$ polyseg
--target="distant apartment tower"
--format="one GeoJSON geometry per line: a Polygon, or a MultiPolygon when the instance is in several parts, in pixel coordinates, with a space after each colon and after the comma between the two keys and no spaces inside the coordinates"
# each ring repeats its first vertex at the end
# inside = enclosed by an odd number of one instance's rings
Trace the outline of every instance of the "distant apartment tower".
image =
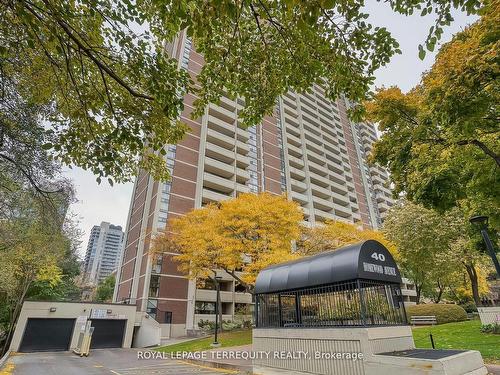
{"type": "Polygon", "coordinates": [[[99,226],[94,226],[91,231],[84,261],[84,268],[85,278],[88,283],[97,284],[111,274],[118,267],[122,252],[124,233],[121,226],[117,226],[106,222],[102,222],[99,226]]]}
{"type": "MultiPolygon", "coordinates": [[[[195,96],[190,93],[184,97],[184,111],[180,118],[192,129],[178,145],[168,145],[165,161],[173,176],[169,182],[158,182],[142,169],[135,181],[126,230],[127,235],[113,301],[136,303],[138,310],[147,312],[161,323],[171,323],[171,336],[180,336],[196,328],[199,319],[214,319],[215,294],[212,282],[205,280],[190,280],[178,270],[174,259],[175,253],[165,253],[161,259],[153,261],[148,252],[153,236],[159,231],[169,231],[169,221],[205,204],[237,197],[241,193],[269,192],[275,194],[285,194],[302,207],[307,225],[315,225],[326,220],[341,220],[369,227],[377,227],[376,208],[369,189],[375,191],[364,163],[365,144],[359,144],[356,125],[347,118],[348,104],[343,97],[334,102],[326,99],[324,89],[316,84],[309,93],[299,94],[290,92],[279,99],[272,116],[265,116],[261,124],[244,130],[238,116],[245,103],[240,99],[234,101],[223,95],[218,105],[210,104],[201,118],[192,121],[190,117],[195,96]]],[[[253,299],[228,275],[221,272],[222,280],[221,292],[223,319],[233,319],[248,312],[253,299]]],[[[182,33],[170,46],[170,52],[179,62],[179,67],[185,69],[195,78],[203,64],[203,57],[195,51],[191,41],[182,33]]]]}

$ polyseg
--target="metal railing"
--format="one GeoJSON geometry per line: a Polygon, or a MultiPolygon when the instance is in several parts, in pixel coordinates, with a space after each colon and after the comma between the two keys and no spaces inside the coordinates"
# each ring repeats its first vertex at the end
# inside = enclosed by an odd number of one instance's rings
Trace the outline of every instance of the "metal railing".
{"type": "Polygon", "coordinates": [[[399,284],[385,284],[380,282],[365,280],[354,280],[325,286],[256,295],[256,324],[258,328],[280,327],[284,328],[303,327],[334,327],[403,325],[407,323],[403,300],[399,284]]]}

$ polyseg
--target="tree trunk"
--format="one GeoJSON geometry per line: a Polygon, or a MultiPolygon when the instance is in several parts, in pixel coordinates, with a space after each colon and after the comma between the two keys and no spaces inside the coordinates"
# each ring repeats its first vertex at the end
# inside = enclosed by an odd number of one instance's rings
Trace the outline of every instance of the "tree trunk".
{"type": "Polygon", "coordinates": [[[438,293],[434,300],[435,303],[439,303],[441,299],[444,292],[444,287],[440,282],[438,279],[437,283],[438,293]]]}
{"type": "Polygon", "coordinates": [[[0,358],[6,353],[10,345],[11,340],[16,326],[18,318],[20,314],[24,299],[28,290],[28,289],[31,284],[31,280],[25,284],[25,285],[21,294],[16,303],[11,317],[11,321],[8,328],[7,333],[6,340],[0,354],[0,358]]]}
{"type": "Polygon", "coordinates": [[[481,304],[481,300],[479,294],[478,276],[475,268],[474,265],[470,264],[464,264],[465,267],[468,275],[471,282],[471,286],[473,298],[476,305],[476,306],[480,306],[481,304]]]}
{"type": "Polygon", "coordinates": [[[422,283],[420,284],[415,283],[416,297],[416,304],[420,304],[421,293],[422,287],[422,283]]]}

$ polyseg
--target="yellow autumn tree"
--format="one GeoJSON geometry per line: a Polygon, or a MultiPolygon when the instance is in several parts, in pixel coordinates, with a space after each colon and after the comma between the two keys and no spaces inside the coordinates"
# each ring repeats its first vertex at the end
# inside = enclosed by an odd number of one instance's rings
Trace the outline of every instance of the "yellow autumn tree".
{"type": "Polygon", "coordinates": [[[310,228],[304,228],[301,239],[297,244],[298,251],[305,255],[310,255],[325,251],[339,248],[347,245],[369,240],[375,240],[383,244],[390,252],[397,261],[398,255],[395,245],[385,238],[381,232],[370,229],[366,229],[361,226],[341,221],[327,221],[324,225],[320,225],[310,228]]]}
{"type": "Polygon", "coordinates": [[[299,206],[284,196],[278,196],[267,193],[260,194],[243,194],[234,199],[196,209],[182,217],[172,221],[169,233],[160,234],[154,241],[153,252],[158,253],[174,250],[180,254],[174,258],[179,264],[179,269],[193,278],[202,278],[213,277],[217,269],[224,270],[243,285],[251,292],[257,275],[262,269],[270,265],[297,258],[300,254],[292,252],[292,241],[298,240],[301,233],[300,224],[304,217],[299,206]]]}

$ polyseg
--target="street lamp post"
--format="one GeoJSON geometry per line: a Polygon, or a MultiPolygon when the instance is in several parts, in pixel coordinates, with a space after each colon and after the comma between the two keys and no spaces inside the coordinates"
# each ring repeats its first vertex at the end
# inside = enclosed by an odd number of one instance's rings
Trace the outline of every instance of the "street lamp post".
{"type": "Polygon", "coordinates": [[[221,345],[218,341],[218,336],[219,314],[220,294],[220,285],[219,283],[222,278],[221,276],[215,276],[216,295],[215,314],[215,333],[214,342],[210,345],[213,347],[218,347],[221,345]]]}
{"type": "Polygon", "coordinates": [[[500,265],[493,247],[493,245],[487,231],[488,223],[488,216],[474,216],[469,219],[470,223],[478,225],[480,228],[481,234],[486,245],[489,254],[495,266],[497,277],[500,277],[500,265]]]}

